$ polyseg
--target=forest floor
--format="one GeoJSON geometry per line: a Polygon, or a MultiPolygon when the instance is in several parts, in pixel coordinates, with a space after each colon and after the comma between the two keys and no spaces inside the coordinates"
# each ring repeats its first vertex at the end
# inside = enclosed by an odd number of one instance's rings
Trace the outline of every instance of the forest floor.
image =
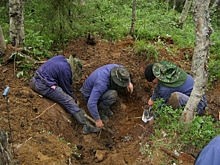
{"type": "MultiPolygon", "coordinates": [[[[107,42],[100,39],[96,39],[96,45],[89,45],[86,38],[80,38],[67,44],[62,53],[56,52],[56,54],[61,54],[67,57],[72,55],[81,59],[83,64],[83,77],[73,85],[74,94],[80,103],[80,107],[87,111],[85,102],[83,101],[79,90],[86,78],[97,68],[103,65],[111,63],[123,64],[130,71],[134,87],[134,91],[131,95],[127,93],[120,94],[118,100],[112,107],[114,114],[106,125],[113,133],[103,130],[99,133],[94,133],[86,135],[82,134],[82,126],[66,111],[59,105],[52,101],[37,94],[30,89],[28,81],[16,78],[13,60],[5,65],[0,66],[0,90],[2,94],[6,86],[10,86],[8,97],[8,107],[5,98],[0,97],[0,127],[7,132],[11,132],[10,137],[10,141],[13,147],[12,154],[19,164],[24,165],[32,165],[36,164],[43,165],[62,165],[66,164],[83,165],[94,165],[98,164],[103,165],[148,165],[173,164],[169,162],[179,161],[179,164],[188,165],[192,165],[195,158],[185,151],[178,151],[184,153],[182,157],[175,157],[172,150],[164,149],[160,149],[155,150],[151,147],[154,142],[150,137],[154,132],[154,127],[153,122],[144,123],[141,119],[145,104],[152,94],[153,89],[153,85],[147,82],[144,76],[145,67],[149,64],[155,62],[153,58],[146,55],[136,55],[133,48],[135,42],[130,39],[117,42],[107,42]],[[140,144],[149,145],[149,151],[145,152],[141,151],[140,144]]],[[[173,62],[182,68],[189,72],[190,71],[193,48],[182,48],[170,53],[166,47],[175,47],[171,38],[163,39],[164,47],[158,50],[161,55],[158,56],[159,60],[167,60],[173,62]]],[[[219,96],[220,91],[217,83],[214,90],[207,90],[207,95],[209,106],[209,112],[217,121],[218,119],[220,101],[219,96]]],[[[13,52],[14,48],[10,46],[9,52],[13,52]]]]}

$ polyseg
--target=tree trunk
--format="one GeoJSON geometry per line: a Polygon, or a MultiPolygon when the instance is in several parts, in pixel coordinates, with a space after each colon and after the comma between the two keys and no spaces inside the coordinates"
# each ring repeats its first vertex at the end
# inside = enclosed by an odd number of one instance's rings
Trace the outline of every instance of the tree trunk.
{"type": "Polygon", "coordinates": [[[187,18],[188,14],[189,11],[192,3],[192,0],[186,0],[182,11],[181,14],[181,15],[179,19],[179,25],[182,30],[183,24],[187,18]]]}
{"type": "Polygon", "coordinates": [[[81,5],[85,5],[85,3],[86,5],[85,0],[78,0],[78,4],[81,5]]]}
{"type": "Polygon", "coordinates": [[[176,8],[176,0],[174,0],[173,6],[173,10],[177,9],[176,8]]]}
{"type": "Polygon", "coordinates": [[[131,24],[130,35],[133,36],[134,34],[135,27],[136,15],[136,0],[133,0],[132,13],[132,20],[131,24]]]}
{"type": "Polygon", "coordinates": [[[210,38],[212,31],[211,25],[209,19],[210,21],[210,18],[208,8],[210,1],[211,0],[195,0],[194,5],[194,20],[196,28],[196,41],[193,58],[192,62],[191,73],[195,80],[194,83],[194,87],[191,94],[189,99],[183,112],[180,121],[183,121],[188,123],[192,121],[199,102],[201,99],[205,91],[206,85],[208,79],[207,72],[207,62],[211,43],[210,42],[210,38]]]}
{"type": "Polygon", "coordinates": [[[6,44],[2,30],[1,25],[0,28],[0,55],[4,54],[6,49],[6,44]]]}
{"type": "Polygon", "coordinates": [[[0,156],[0,165],[13,165],[14,163],[12,159],[12,154],[10,146],[8,140],[8,136],[6,132],[2,130],[0,130],[0,151],[1,149],[0,156]]]}
{"type": "Polygon", "coordinates": [[[10,26],[10,36],[11,44],[14,46],[19,46],[23,44],[24,42],[24,19],[23,12],[24,0],[9,0],[9,8],[10,26]]]}

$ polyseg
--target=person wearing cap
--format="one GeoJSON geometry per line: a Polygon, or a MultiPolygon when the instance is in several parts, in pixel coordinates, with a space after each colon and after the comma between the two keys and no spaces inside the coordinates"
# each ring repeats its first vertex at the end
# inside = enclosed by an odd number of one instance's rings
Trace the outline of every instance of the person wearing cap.
{"type": "Polygon", "coordinates": [[[126,68],[124,66],[116,64],[108,64],[98,68],[93,72],[92,72],[86,80],[80,90],[84,99],[87,103],[87,107],[91,115],[95,121],[97,127],[102,127],[104,126],[103,122],[108,122],[109,120],[108,116],[112,116],[114,114],[113,113],[110,109],[111,105],[115,102],[118,96],[118,92],[122,90],[127,88],[128,92],[132,93],[133,91],[133,85],[131,82],[130,78],[130,74],[126,68]]]}
{"type": "Polygon", "coordinates": [[[77,120],[77,121],[83,125],[83,133],[86,134],[100,131],[100,128],[94,127],[85,117],[85,111],[78,107],[78,103],[76,98],[74,96],[72,88],[72,84],[82,75],[82,64],[80,59],[70,56],[67,60],[63,55],[58,55],[50,59],[40,66],[35,72],[33,76],[30,81],[30,88],[41,95],[51,99],[58,103],[71,113],[77,120]]]}
{"type": "Polygon", "coordinates": [[[220,163],[220,135],[219,135],[215,137],[202,149],[202,150],[198,155],[195,160],[194,165],[219,165],[220,163]]]}
{"type": "MultiPolygon", "coordinates": [[[[155,84],[154,92],[153,92],[152,96],[148,101],[148,105],[151,106],[153,105],[155,100],[158,99],[164,99],[165,104],[172,106],[173,109],[177,109],[183,106],[185,106],[189,98],[193,88],[194,84],[194,80],[191,75],[187,74],[184,70],[180,68],[176,65],[168,61],[161,61],[161,62],[150,64],[146,67],[145,72],[145,77],[149,83],[150,82],[151,82],[155,84]]],[[[197,108],[197,113],[198,115],[202,114],[207,104],[206,96],[204,94],[200,101],[197,108]]]]}

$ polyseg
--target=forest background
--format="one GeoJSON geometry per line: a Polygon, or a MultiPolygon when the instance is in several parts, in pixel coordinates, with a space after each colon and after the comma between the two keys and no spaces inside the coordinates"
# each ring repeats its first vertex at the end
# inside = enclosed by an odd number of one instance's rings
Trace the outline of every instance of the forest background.
{"type": "MultiPolygon", "coordinates": [[[[107,41],[113,41],[122,40],[131,34],[134,40],[137,41],[135,47],[137,52],[144,52],[144,50],[149,49],[155,58],[158,56],[153,45],[149,45],[143,44],[147,41],[151,41],[156,38],[165,37],[171,37],[179,47],[193,47],[195,44],[196,31],[195,33],[195,24],[193,16],[193,1],[186,0],[174,0],[140,1],[112,0],[112,1],[103,0],[99,1],[85,1],[81,0],[77,1],[63,0],[65,1],[53,0],[46,2],[39,0],[26,1],[18,0],[22,6],[22,14],[24,18],[19,22],[24,22],[24,35],[25,37],[19,44],[25,47],[33,47],[32,51],[34,55],[41,55],[42,58],[51,56],[48,50],[62,50],[62,45],[75,38],[86,36],[90,33],[99,36],[107,41]],[[132,14],[133,3],[135,3],[135,18],[132,14]],[[186,8],[185,3],[189,4],[187,11],[186,8]]],[[[210,20],[213,30],[211,37],[211,44],[209,60],[209,83],[213,83],[220,78],[219,69],[219,47],[220,43],[219,38],[220,34],[219,23],[219,0],[211,0],[209,8],[210,16],[210,20]]],[[[10,23],[9,4],[7,0],[0,1],[1,25],[5,39],[7,43],[12,43],[10,36],[10,23]]]]}

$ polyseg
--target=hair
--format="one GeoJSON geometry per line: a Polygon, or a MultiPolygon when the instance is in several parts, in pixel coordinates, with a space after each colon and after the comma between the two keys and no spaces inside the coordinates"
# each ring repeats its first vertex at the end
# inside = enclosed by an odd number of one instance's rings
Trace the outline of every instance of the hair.
{"type": "Polygon", "coordinates": [[[145,71],[145,77],[149,83],[150,82],[151,82],[156,78],[155,75],[154,75],[152,70],[153,64],[149,64],[146,68],[145,71]]]}

